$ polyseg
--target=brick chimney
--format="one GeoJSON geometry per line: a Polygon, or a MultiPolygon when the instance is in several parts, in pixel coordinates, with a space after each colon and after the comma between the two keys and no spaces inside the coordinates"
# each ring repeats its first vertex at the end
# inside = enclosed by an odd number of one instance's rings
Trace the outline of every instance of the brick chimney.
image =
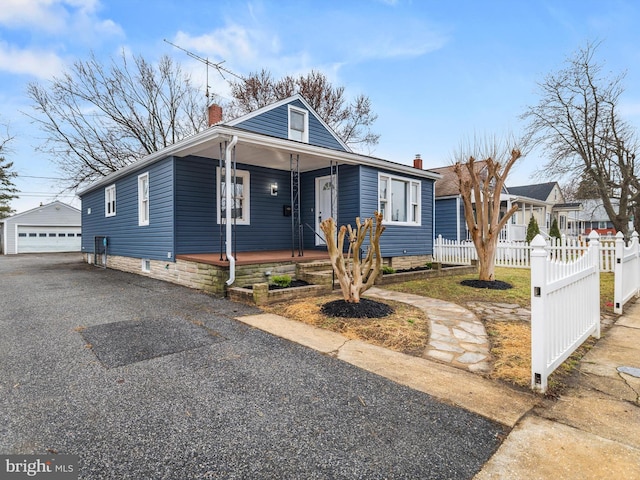
{"type": "Polygon", "coordinates": [[[414,168],[422,170],[423,168],[423,162],[420,154],[416,154],[416,155],[413,161],[413,166],[414,168]]]}
{"type": "Polygon", "coordinates": [[[208,122],[209,126],[211,126],[221,122],[222,120],[222,107],[216,104],[211,104],[208,108],[208,122]]]}

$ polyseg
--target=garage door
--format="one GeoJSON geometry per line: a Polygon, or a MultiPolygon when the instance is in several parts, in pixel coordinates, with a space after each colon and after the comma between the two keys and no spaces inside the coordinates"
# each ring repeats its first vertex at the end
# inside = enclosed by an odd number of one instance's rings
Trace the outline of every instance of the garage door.
{"type": "Polygon", "coordinates": [[[81,227],[23,226],[18,226],[18,234],[17,253],[35,253],[56,252],[81,251],[81,227]]]}

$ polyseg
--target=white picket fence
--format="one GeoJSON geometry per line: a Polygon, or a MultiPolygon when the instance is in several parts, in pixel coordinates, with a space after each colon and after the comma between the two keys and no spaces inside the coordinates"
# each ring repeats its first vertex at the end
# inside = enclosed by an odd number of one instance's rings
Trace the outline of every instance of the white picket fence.
{"type": "MultiPolygon", "coordinates": [[[[457,241],[445,239],[440,235],[434,241],[434,261],[447,264],[471,264],[473,260],[477,260],[477,254],[473,241],[457,241]]],[[[507,241],[498,241],[496,251],[496,266],[520,268],[530,268],[531,246],[525,242],[507,241]]],[[[587,244],[576,239],[569,239],[563,236],[559,239],[551,239],[545,242],[549,257],[564,261],[571,261],[583,255],[588,249],[587,244]]],[[[601,272],[614,272],[616,253],[614,242],[600,242],[599,268],[601,272]]]]}
{"type": "Polygon", "coordinates": [[[615,248],[616,252],[614,289],[614,313],[623,314],[623,305],[633,297],[638,295],[640,291],[640,250],[638,236],[638,232],[633,232],[630,243],[626,246],[622,232],[616,233],[615,248]]]}
{"type": "Polygon", "coordinates": [[[532,389],[546,392],[548,376],[563,362],[591,335],[600,338],[600,243],[596,231],[589,235],[589,245],[584,252],[566,261],[550,255],[547,243],[541,235],[537,235],[531,243],[531,357],[532,389]]]}

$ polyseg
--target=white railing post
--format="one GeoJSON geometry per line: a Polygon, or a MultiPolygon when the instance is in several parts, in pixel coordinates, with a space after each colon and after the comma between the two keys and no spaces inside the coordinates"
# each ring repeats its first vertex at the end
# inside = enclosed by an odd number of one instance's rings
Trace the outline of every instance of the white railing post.
{"type": "Polygon", "coordinates": [[[614,276],[614,312],[617,314],[622,314],[624,291],[624,260],[624,251],[625,247],[624,236],[622,232],[617,232],[615,243],[615,253],[614,276]]]}
{"type": "Polygon", "coordinates": [[[640,291],[640,252],[639,237],[638,233],[634,231],[631,236],[631,246],[633,250],[634,261],[633,264],[633,284],[634,296],[637,296],[640,291]]]}
{"type": "Polygon", "coordinates": [[[546,351],[548,347],[546,342],[545,309],[545,289],[547,281],[546,276],[547,257],[548,253],[546,249],[547,244],[542,235],[538,234],[531,242],[531,311],[531,366],[532,378],[531,383],[532,389],[545,392],[547,387],[546,351]]]}
{"type": "Polygon", "coordinates": [[[601,329],[600,312],[600,261],[601,251],[599,238],[600,238],[599,234],[594,230],[589,233],[589,248],[593,250],[586,252],[592,254],[591,261],[596,273],[596,279],[591,285],[592,290],[589,298],[596,299],[595,304],[597,307],[597,312],[590,312],[594,315],[593,322],[595,327],[592,335],[596,338],[600,338],[601,329]]]}

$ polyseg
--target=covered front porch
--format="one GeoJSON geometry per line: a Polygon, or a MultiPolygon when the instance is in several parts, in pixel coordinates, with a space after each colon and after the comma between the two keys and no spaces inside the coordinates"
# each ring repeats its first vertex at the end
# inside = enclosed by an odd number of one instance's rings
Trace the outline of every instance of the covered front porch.
{"type": "MultiPolygon", "coordinates": [[[[255,265],[275,263],[298,263],[325,260],[329,260],[327,249],[305,250],[302,254],[298,254],[297,248],[293,255],[291,249],[287,250],[277,250],[237,252],[235,256],[237,266],[255,265]]],[[[194,254],[186,254],[176,255],[176,259],[193,262],[224,267],[228,267],[229,262],[225,256],[218,253],[198,253],[194,254]]]]}

